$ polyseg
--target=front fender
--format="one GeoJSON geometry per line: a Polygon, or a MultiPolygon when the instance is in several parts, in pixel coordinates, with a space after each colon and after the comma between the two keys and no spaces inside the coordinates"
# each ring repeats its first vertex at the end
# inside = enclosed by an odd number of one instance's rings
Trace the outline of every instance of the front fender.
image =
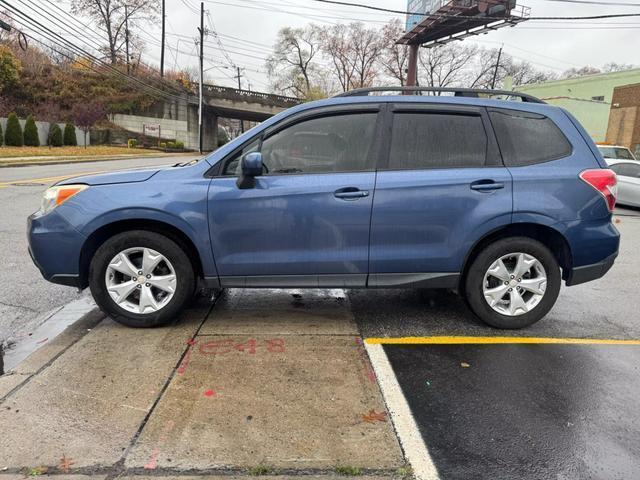
{"type": "Polygon", "coordinates": [[[92,186],[69,200],[56,209],[67,221],[72,226],[85,237],[89,237],[99,229],[115,222],[126,221],[144,220],[164,223],[179,230],[191,240],[198,252],[202,263],[204,276],[218,276],[210,244],[206,199],[209,180],[201,178],[180,182],[178,189],[175,182],[166,181],[96,186],[92,186]]]}

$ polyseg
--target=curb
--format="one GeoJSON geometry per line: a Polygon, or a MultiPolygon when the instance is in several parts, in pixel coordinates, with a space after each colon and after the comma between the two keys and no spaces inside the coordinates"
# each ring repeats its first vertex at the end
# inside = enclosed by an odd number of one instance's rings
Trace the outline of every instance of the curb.
{"type": "Polygon", "coordinates": [[[47,360],[47,350],[51,350],[52,356],[59,350],[60,342],[66,332],[79,322],[89,317],[93,318],[104,317],[91,298],[85,297],[68,303],[59,309],[31,333],[29,337],[19,342],[10,349],[4,352],[3,363],[7,373],[20,369],[27,360],[31,361],[37,356],[43,357],[43,360],[47,360]]]}
{"type": "Polygon", "coordinates": [[[110,157],[74,157],[62,159],[47,160],[47,157],[42,157],[42,159],[26,160],[27,161],[17,160],[4,160],[0,159],[0,168],[4,168],[28,166],[56,165],[60,164],[85,163],[105,161],[120,160],[143,158],[159,158],[168,157],[187,156],[198,155],[194,152],[184,152],[167,154],[163,152],[156,153],[134,154],[129,154],[110,157]]]}

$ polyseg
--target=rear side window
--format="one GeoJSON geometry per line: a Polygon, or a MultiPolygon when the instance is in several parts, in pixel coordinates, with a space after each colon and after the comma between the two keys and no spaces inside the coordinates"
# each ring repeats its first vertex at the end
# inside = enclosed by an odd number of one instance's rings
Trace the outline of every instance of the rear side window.
{"type": "Polygon", "coordinates": [[[487,154],[487,136],[480,116],[462,114],[401,112],[394,115],[391,147],[389,161],[389,169],[421,169],[467,167],[481,167],[485,165],[487,154]]]}
{"type": "Polygon", "coordinates": [[[491,110],[490,116],[504,161],[506,166],[525,166],[544,162],[568,156],[572,150],[572,146],[564,135],[552,120],[542,115],[506,110],[491,110]]]}
{"type": "Polygon", "coordinates": [[[494,110],[489,112],[505,165],[509,167],[518,167],[546,162],[570,155],[572,148],[570,143],[553,121],[543,115],[538,115],[534,113],[518,112],[511,110],[494,110]]]}

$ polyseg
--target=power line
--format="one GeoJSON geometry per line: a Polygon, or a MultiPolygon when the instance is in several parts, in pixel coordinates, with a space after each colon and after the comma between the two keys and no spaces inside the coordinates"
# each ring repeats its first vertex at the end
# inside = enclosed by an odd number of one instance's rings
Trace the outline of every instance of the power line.
{"type": "MultiPolygon", "coordinates": [[[[385,12],[403,15],[416,15],[443,18],[453,18],[459,20],[465,18],[458,15],[438,14],[422,14],[418,12],[412,12],[404,10],[397,10],[356,3],[351,3],[338,0],[310,0],[327,4],[333,4],[385,12]]],[[[589,20],[615,18],[640,17],[640,13],[627,13],[623,14],[605,14],[586,16],[549,16],[527,17],[527,20],[589,20]]],[[[481,18],[489,20],[504,20],[505,17],[495,17],[487,16],[481,18]]],[[[554,1],[569,2],[570,0],[554,0],[554,1]]],[[[601,1],[600,4],[606,4],[601,1]]],[[[571,0],[577,2],[578,0],[571,0]]],[[[582,1],[588,0],[579,0],[582,1]]]]}
{"type": "MultiPolygon", "coordinates": [[[[14,6],[10,5],[6,0],[0,0],[0,2],[6,5],[13,13],[18,15],[28,23],[33,27],[34,24],[36,30],[40,29],[45,32],[38,32],[46,39],[59,46],[70,49],[75,53],[81,52],[83,54],[114,73],[129,80],[137,84],[141,87],[160,95],[167,97],[172,97],[178,99],[183,98],[175,95],[148,84],[132,76],[125,74],[114,67],[104,62],[85,50],[60,36],[30,16],[14,6]],[[61,39],[63,44],[58,43],[61,39]]],[[[56,51],[72,61],[75,60],[62,52],[56,51]]],[[[17,21],[14,17],[12,20],[17,21]]],[[[37,42],[45,45],[42,42],[37,42]]]]}

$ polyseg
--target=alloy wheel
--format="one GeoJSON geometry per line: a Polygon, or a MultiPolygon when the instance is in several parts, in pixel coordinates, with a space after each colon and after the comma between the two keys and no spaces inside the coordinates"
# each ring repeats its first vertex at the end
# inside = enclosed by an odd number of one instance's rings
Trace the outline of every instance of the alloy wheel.
{"type": "Polygon", "coordinates": [[[503,315],[510,316],[518,316],[527,313],[536,307],[544,297],[547,286],[547,277],[545,269],[538,259],[527,253],[518,252],[504,255],[491,264],[484,276],[483,285],[483,294],[486,301],[493,310],[503,315]]]}
{"type": "Polygon", "coordinates": [[[122,251],[113,257],[107,266],[105,274],[105,282],[108,293],[114,302],[122,308],[130,312],[138,314],[145,314],[157,312],[169,303],[175,294],[177,282],[177,277],[173,265],[164,255],[152,249],[144,247],[134,247],[122,251]]]}

